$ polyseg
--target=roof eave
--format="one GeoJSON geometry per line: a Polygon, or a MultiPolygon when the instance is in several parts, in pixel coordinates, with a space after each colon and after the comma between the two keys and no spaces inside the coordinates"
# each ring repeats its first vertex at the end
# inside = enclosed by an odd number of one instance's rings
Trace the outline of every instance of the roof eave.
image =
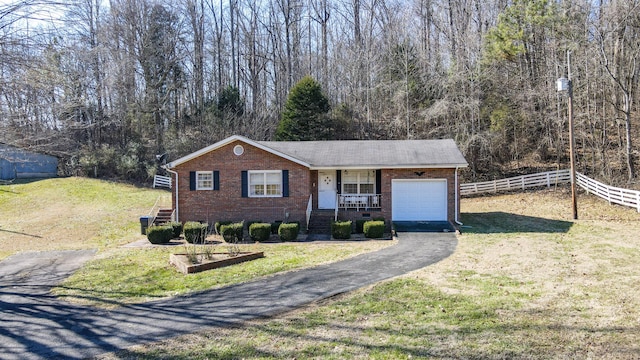
{"type": "Polygon", "coordinates": [[[310,164],[291,156],[268,147],[240,135],[233,135],[218,142],[194,152],[171,162],[166,165],[167,168],[172,169],[182,164],[208,153],[214,151],[235,141],[240,141],[288,160],[306,167],[310,167],[310,164]]]}
{"type": "Polygon", "coordinates": [[[309,170],[321,170],[344,169],[362,170],[365,169],[402,169],[425,168],[439,169],[448,168],[461,168],[468,167],[468,163],[461,163],[457,164],[408,164],[394,165],[376,164],[354,165],[325,165],[317,166],[311,165],[309,170]]]}

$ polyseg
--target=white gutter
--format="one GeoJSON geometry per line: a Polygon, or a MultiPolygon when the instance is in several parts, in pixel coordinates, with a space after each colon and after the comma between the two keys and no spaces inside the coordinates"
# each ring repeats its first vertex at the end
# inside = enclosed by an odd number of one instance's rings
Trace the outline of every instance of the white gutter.
{"type": "Polygon", "coordinates": [[[175,185],[173,183],[172,186],[175,186],[175,195],[176,200],[175,207],[176,217],[176,221],[179,221],[179,201],[178,182],[178,173],[174,171],[169,169],[167,166],[163,166],[163,167],[166,171],[170,173],[175,174],[176,179],[175,180],[175,185]]]}
{"type": "Polygon", "coordinates": [[[463,225],[464,224],[460,222],[458,218],[459,210],[459,200],[460,202],[459,195],[459,189],[458,170],[459,166],[456,166],[455,171],[455,220],[454,218],[455,223],[459,225],[463,225]]]}

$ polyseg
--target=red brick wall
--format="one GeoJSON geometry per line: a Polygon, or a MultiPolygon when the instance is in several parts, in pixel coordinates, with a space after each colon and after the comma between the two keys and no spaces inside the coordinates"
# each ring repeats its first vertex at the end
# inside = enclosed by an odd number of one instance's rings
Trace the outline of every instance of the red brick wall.
{"type": "MultiPolygon", "coordinates": [[[[259,220],[267,222],[272,222],[278,220],[286,220],[286,212],[290,221],[300,221],[303,225],[306,220],[305,213],[312,185],[309,169],[305,167],[240,141],[236,141],[220,148],[179,165],[174,169],[179,175],[178,189],[179,193],[179,215],[180,221],[206,221],[211,224],[217,221],[224,221],[228,220],[237,221],[243,220],[248,221],[259,220]],[[241,172],[247,170],[289,170],[289,197],[265,198],[243,198],[241,186],[241,172]],[[219,171],[220,181],[220,190],[198,190],[190,191],[189,184],[189,171],[215,171],[219,171]],[[240,143],[244,148],[244,153],[237,157],[233,152],[233,147],[240,143]]],[[[173,203],[176,203],[174,190],[173,203]]]]}

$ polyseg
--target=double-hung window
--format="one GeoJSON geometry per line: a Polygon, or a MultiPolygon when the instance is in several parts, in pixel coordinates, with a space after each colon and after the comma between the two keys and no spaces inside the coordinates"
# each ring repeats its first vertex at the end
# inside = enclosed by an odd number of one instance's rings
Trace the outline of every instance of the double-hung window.
{"type": "Polygon", "coordinates": [[[214,186],[214,179],[213,172],[211,171],[197,171],[196,174],[196,190],[213,190],[214,186]]]}
{"type": "Polygon", "coordinates": [[[342,172],[342,194],[375,194],[375,183],[376,175],[375,170],[346,170],[342,172]]]}
{"type": "Polygon", "coordinates": [[[282,171],[278,170],[269,170],[265,171],[248,171],[249,183],[249,197],[283,197],[282,171]]]}

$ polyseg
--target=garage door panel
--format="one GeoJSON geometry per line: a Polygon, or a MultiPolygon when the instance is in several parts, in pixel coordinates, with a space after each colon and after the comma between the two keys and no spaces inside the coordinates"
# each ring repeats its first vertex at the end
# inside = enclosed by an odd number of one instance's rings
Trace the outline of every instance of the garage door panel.
{"type": "Polygon", "coordinates": [[[447,221],[447,180],[392,180],[392,217],[393,221],[447,221]]]}

